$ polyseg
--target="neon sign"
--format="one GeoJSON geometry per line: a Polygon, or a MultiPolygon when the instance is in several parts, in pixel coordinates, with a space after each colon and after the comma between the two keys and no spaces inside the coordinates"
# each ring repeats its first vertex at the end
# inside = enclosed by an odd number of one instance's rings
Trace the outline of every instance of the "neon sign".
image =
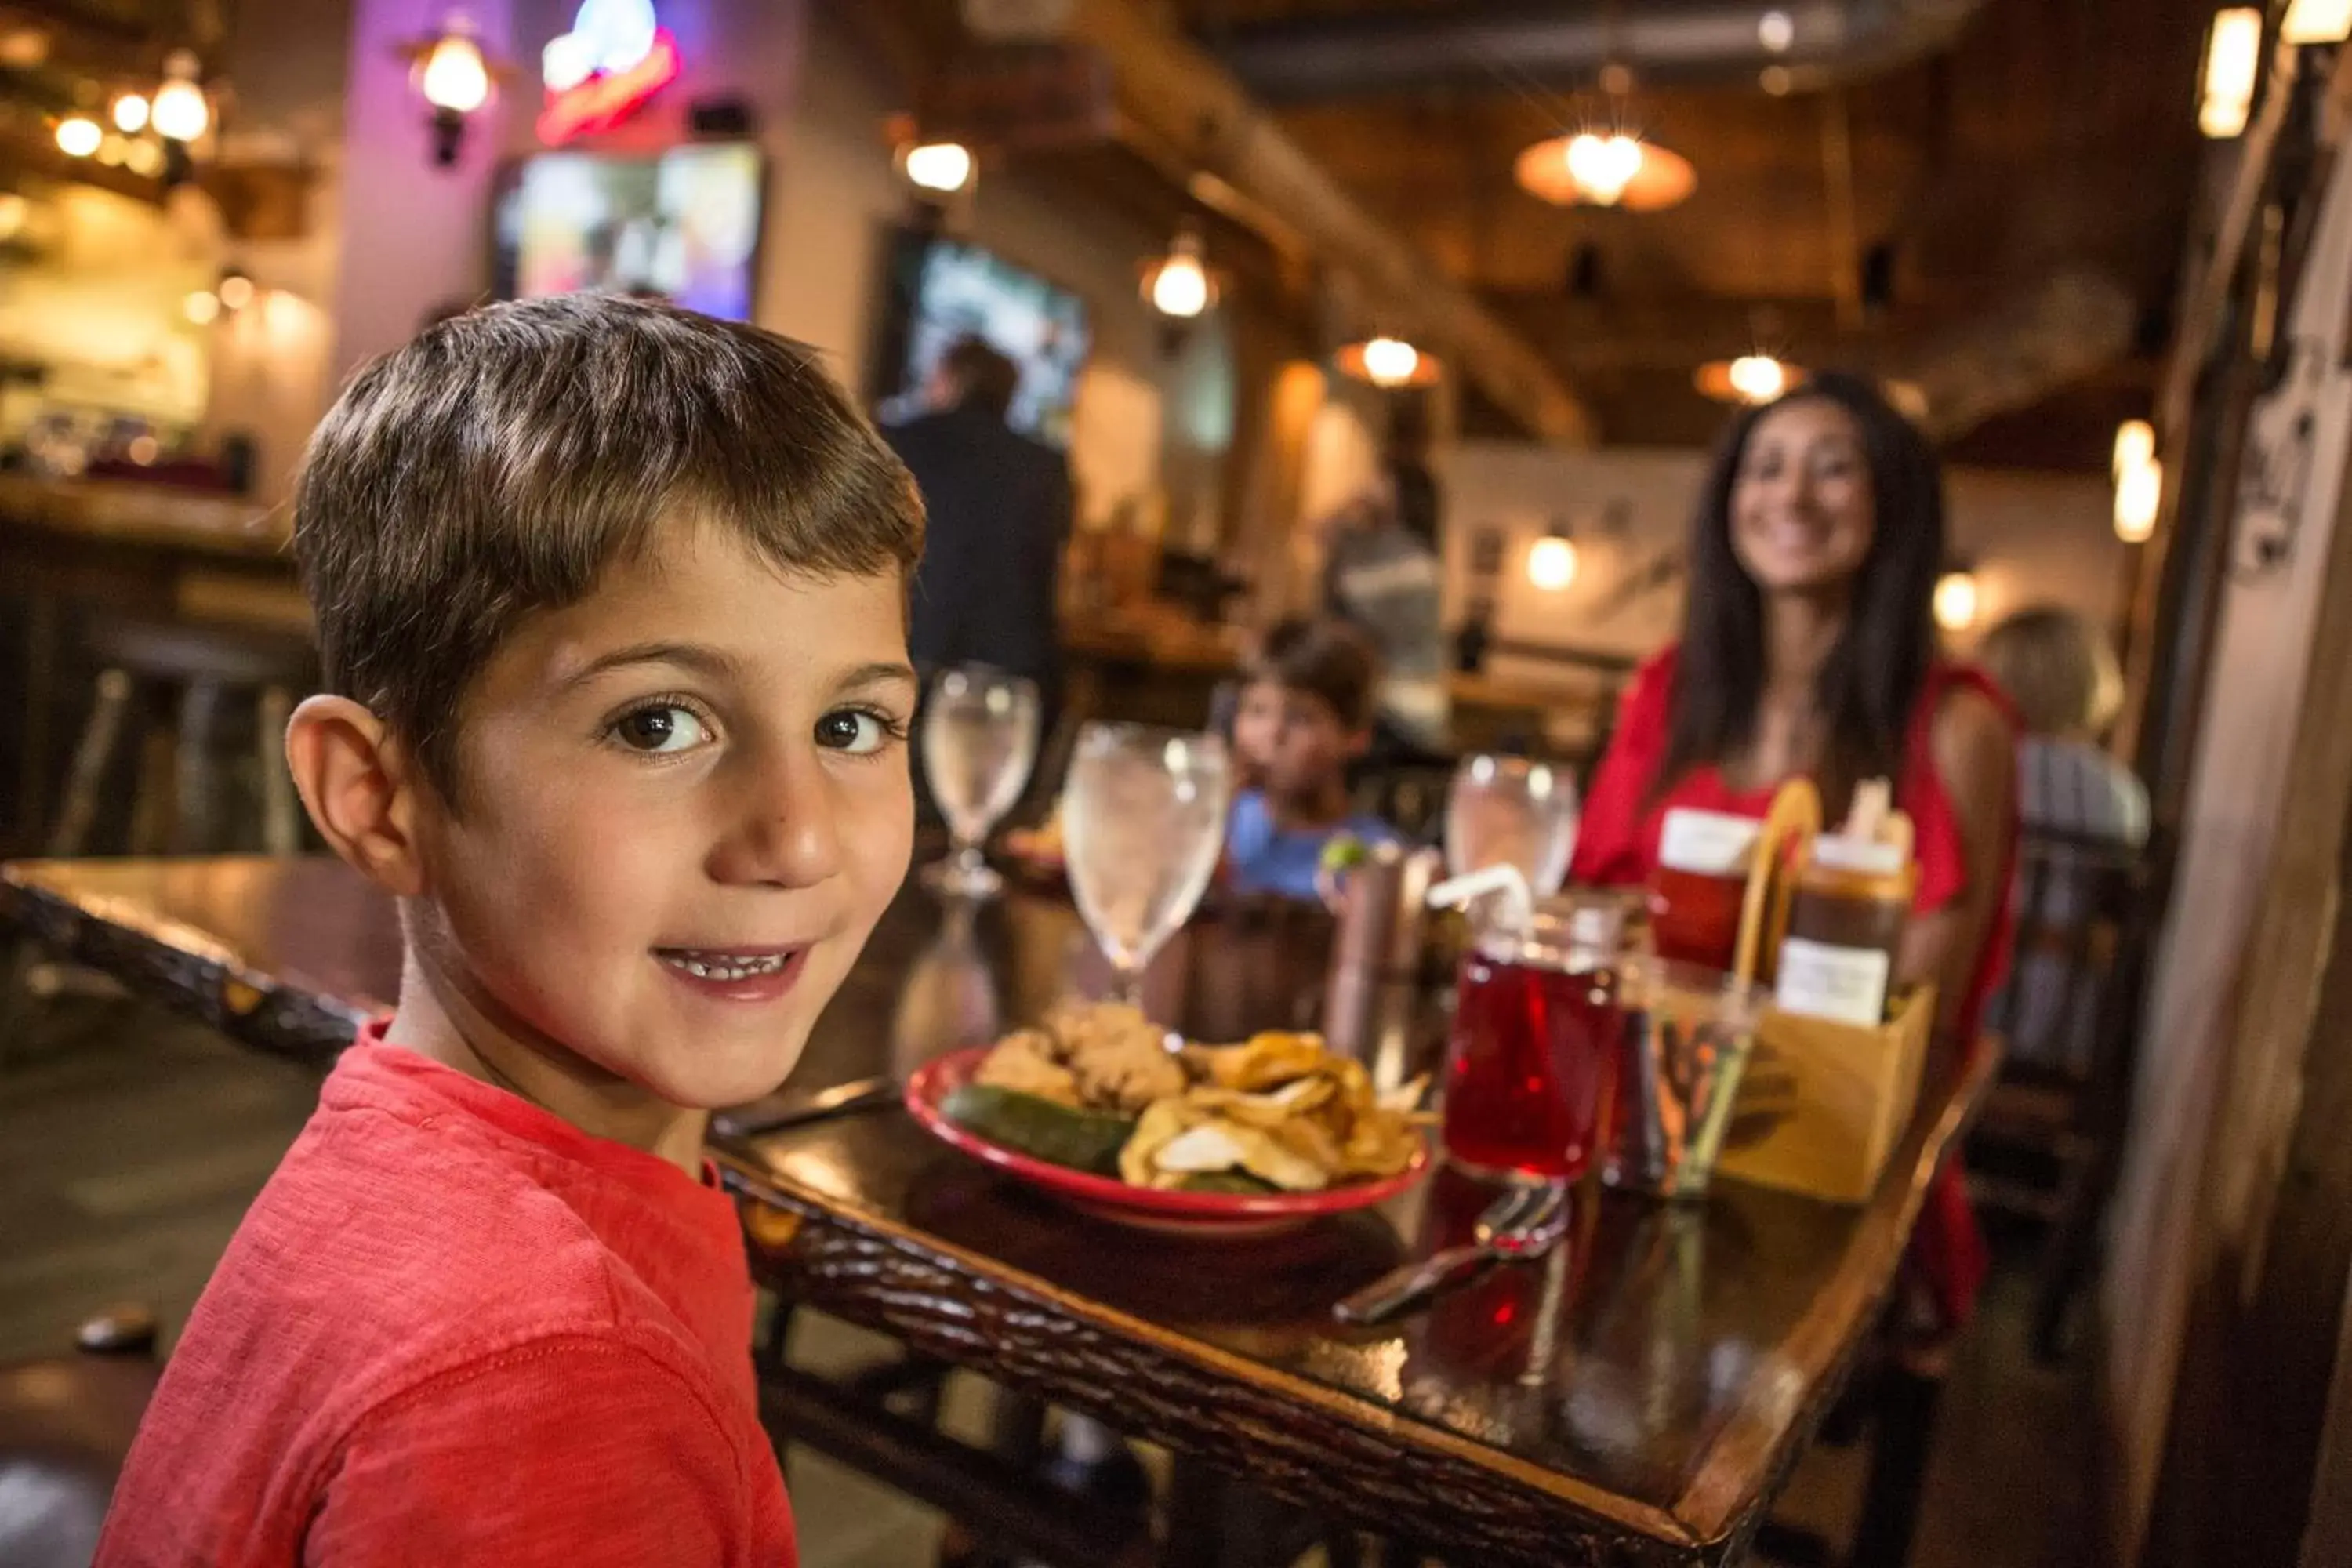
{"type": "Polygon", "coordinates": [[[543,144],[557,145],[617,126],[681,72],[682,60],[674,37],[657,24],[652,0],[583,0],[571,30],[551,40],[542,52],[542,74],[548,95],[536,129],[543,144]]]}

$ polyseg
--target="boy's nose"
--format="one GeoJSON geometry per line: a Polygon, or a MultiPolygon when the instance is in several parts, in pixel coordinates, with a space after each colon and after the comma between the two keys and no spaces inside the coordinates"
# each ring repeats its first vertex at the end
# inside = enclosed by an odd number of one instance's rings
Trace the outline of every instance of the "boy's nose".
{"type": "Polygon", "coordinates": [[[782,760],[769,769],[745,803],[747,821],[739,837],[740,853],[730,858],[730,879],[758,881],[786,887],[808,887],[837,874],[842,865],[839,810],[832,781],[814,756],[782,760]]]}

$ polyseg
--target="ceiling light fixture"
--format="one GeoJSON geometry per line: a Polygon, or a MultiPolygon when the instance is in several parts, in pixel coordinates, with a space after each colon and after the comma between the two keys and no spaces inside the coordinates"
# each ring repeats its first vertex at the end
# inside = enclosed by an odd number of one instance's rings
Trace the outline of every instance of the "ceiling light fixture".
{"type": "Polygon", "coordinates": [[[1188,223],[1175,234],[1166,256],[1148,268],[1143,281],[1143,297],[1156,312],[1173,321],[1189,321],[1199,317],[1216,303],[1217,289],[1204,265],[1202,238],[1198,229],[1188,223]]]}
{"type": "Polygon", "coordinates": [[[1342,347],[1334,358],[1342,373],[1382,388],[1391,390],[1433,384],[1440,377],[1442,368],[1434,357],[1400,338],[1382,334],[1342,347]]]}
{"type": "Polygon", "coordinates": [[[84,115],[73,115],[61,120],[56,127],[55,139],[58,149],[70,157],[80,158],[88,157],[97,153],[104,138],[104,132],[97,121],[84,115]]]}
{"type": "Polygon", "coordinates": [[[1719,402],[1758,405],[1774,401],[1803,380],[1806,373],[1769,353],[1753,353],[1733,359],[1714,361],[1701,366],[1694,376],[1694,384],[1704,395],[1719,402]]]}
{"type": "Polygon", "coordinates": [[[1696,172],[1689,161],[1676,153],[1626,132],[1585,130],[1540,141],[1522,151],[1514,165],[1516,182],[1531,195],[1554,205],[1588,205],[1640,212],[1660,210],[1679,204],[1696,189],[1696,172]]]}

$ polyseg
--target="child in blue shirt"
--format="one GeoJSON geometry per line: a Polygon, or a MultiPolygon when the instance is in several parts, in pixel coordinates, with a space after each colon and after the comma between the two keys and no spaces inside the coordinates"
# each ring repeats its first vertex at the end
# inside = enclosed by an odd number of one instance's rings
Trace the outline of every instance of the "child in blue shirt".
{"type": "Polygon", "coordinates": [[[1369,843],[1396,840],[1398,834],[1378,817],[1349,812],[1346,769],[1368,746],[1379,673],[1377,656],[1361,634],[1341,621],[1294,619],[1270,630],[1246,674],[1233,733],[1243,784],[1232,810],[1225,849],[1229,886],[1238,893],[1269,893],[1299,900],[1318,899],[1317,871],[1326,844],[1343,832],[1369,843]]]}

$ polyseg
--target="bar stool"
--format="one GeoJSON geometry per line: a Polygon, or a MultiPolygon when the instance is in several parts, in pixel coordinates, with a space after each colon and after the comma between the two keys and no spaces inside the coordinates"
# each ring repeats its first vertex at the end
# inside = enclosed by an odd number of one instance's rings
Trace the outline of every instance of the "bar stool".
{"type": "Polygon", "coordinates": [[[215,738],[226,704],[234,697],[252,702],[257,731],[253,752],[258,766],[262,847],[272,854],[292,854],[299,846],[295,792],[282,759],[282,737],[294,690],[312,680],[316,658],[307,642],[282,634],[236,626],[107,619],[91,626],[86,643],[102,668],[95,684],[95,703],[76,746],[61,806],[49,838],[48,854],[63,858],[82,853],[139,688],[175,697],[176,717],[168,767],[143,766],[133,801],[132,852],[194,852],[215,847],[220,809],[215,738]],[[156,833],[153,824],[168,814],[169,833],[156,833]]]}

